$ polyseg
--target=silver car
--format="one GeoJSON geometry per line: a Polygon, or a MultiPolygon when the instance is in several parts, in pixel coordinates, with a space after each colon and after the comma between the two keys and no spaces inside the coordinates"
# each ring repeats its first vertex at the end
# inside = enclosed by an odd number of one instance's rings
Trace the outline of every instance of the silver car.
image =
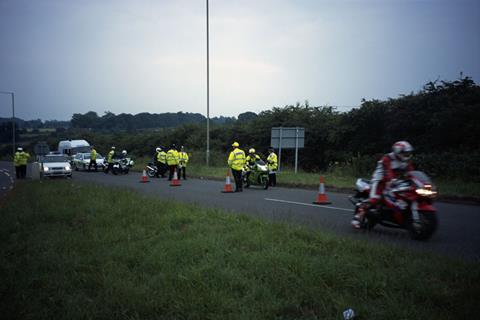
{"type": "MultiPolygon", "coordinates": [[[[87,170],[90,162],[91,157],[91,153],[89,152],[87,153],[78,153],[74,155],[72,161],[72,165],[73,167],[76,171],[80,169],[85,170],[87,170]]],[[[97,153],[96,164],[97,162],[97,167],[101,170],[103,169],[105,161],[104,157],[97,153]]]]}
{"type": "Polygon", "coordinates": [[[63,155],[53,154],[48,154],[40,158],[40,173],[41,177],[56,177],[54,176],[72,177],[72,169],[68,157],[63,155]]]}

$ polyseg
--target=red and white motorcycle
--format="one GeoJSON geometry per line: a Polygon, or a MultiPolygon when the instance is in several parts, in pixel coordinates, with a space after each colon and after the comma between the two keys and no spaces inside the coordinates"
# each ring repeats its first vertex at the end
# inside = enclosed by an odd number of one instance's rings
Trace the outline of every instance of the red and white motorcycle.
{"type": "MultiPolygon", "coordinates": [[[[438,219],[435,208],[432,204],[437,195],[436,189],[427,175],[420,171],[413,171],[406,173],[405,177],[391,183],[389,187],[384,190],[381,201],[375,209],[367,209],[361,224],[361,228],[371,230],[377,223],[387,227],[407,229],[409,231],[412,238],[416,240],[427,240],[433,235],[437,228],[438,223],[438,219]]],[[[370,187],[370,181],[365,179],[359,178],[355,184],[356,194],[350,197],[350,201],[355,205],[355,214],[369,206],[364,206],[369,197],[370,187]]]]}

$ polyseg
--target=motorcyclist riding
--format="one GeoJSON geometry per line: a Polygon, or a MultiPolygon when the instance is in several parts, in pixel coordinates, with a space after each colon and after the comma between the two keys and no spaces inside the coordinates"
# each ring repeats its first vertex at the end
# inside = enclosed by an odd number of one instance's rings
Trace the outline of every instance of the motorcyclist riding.
{"type": "Polygon", "coordinates": [[[410,160],[412,156],[413,148],[407,141],[398,141],[393,144],[392,148],[392,152],[384,155],[378,162],[375,170],[372,176],[370,194],[369,198],[358,211],[351,223],[354,228],[360,228],[366,212],[368,210],[375,209],[381,198],[384,189],[390,187],[401,176],[406,172],[413,171],[414,168],[410,160]]]}

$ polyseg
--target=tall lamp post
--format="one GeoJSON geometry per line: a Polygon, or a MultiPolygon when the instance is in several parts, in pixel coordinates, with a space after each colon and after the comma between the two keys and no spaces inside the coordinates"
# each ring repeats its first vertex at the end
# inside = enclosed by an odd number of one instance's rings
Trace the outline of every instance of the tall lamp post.
{"type": "Polygon", "coordinates": [[[11,95],[12,113],[12,138],[13,136],[12,143],[12,154],[14,157],[15,153],[15,121],[14,102],[14,93],[12,92],[6,92],[0,91],[0,94],[7,94],[11,95]]]}
{"type": "Polygon", "coordinates": [[[206,140],[207,144],[206,157],[206,162],[207,168],[209,165],[210,152],[209,133],[209,101],[209,2],[210,1],[206,0],[206,28],[207,50],[207,135],[206,140]]]}

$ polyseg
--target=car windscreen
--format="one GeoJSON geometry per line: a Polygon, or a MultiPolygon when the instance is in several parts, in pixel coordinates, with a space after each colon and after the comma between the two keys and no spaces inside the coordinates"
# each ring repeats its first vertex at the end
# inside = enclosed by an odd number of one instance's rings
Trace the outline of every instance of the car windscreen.
{"type": "Polygon", "coordinates": [[[72,154],[81,153],[85,153],[89,152],[91,147],[89,146],[77,146],[79,147],[75,147],[71,148],[71,152],[72,154]]]}
{"type": "Polygon", "coordinates": [[[47,156],[49,155],[42,157],[41,161],[44,163],[62,162],[68,162],[68,157],[62,156],[47,156]]]}

